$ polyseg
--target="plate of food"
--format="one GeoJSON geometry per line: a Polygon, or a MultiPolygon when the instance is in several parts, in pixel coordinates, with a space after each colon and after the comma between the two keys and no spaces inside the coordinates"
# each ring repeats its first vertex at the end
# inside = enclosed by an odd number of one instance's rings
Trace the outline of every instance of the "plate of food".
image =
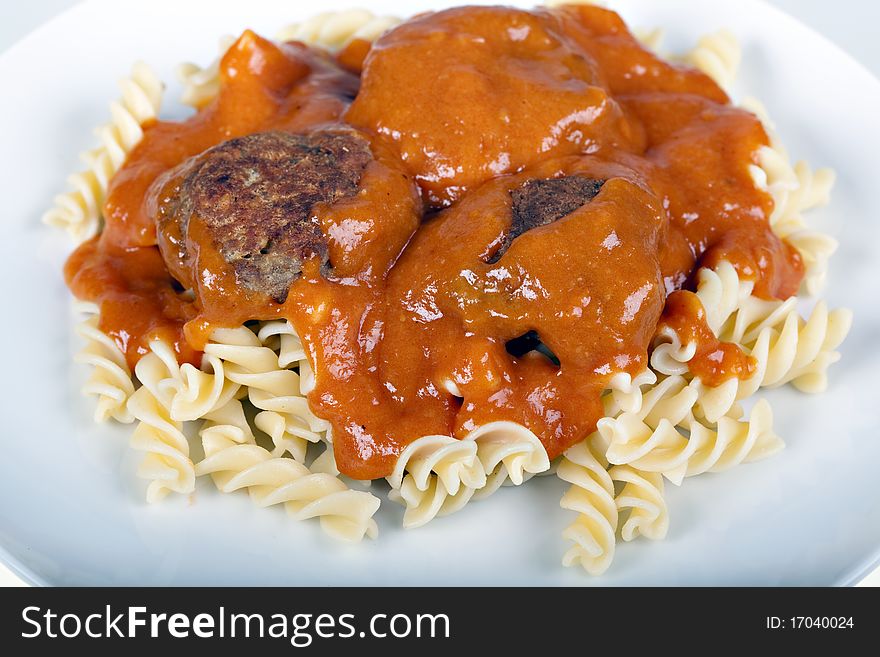
{"type": "Polygon", "coordinates": [[[56,18],[0,56],[0,81],[17,95],[0,109],[6,214],[5,299],[22,317],[3,325],[7,381],[2,399],[6,454],[0,466],[2,560],[35,584],[266,585],[572,585],[849,584],[868,572],[880,556],[880,443],[873,439],[879,318],[869,290],[880,275],[875,168],[880,82],[821,36],[758,0],[718,6],[689,0],[457,7],[445,2],[373,2],[368,10],[329,0],[321,13],[267,1],[126,4],[89,0],[56,18]]]}

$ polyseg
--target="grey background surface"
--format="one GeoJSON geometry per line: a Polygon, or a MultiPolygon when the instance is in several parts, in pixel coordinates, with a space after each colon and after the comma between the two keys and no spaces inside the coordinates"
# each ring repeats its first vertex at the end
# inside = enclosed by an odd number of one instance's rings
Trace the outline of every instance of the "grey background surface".
{"type": "MultiPolygon", "coordinates": [[[[876,76],[880,77],[880,42],[876,35],[875,27],[880,21],[880,4],[863,0],[839,0],[832,2],[825,0],[767,0],[772,4],[800,20],[828,38],[864,65],[876,76]]],[[[79,0],[37,0],[39,1],[16,4],[14,12],[8,5],[3,9],[0,24],[0,52],[4,51],[41,24],[76,4],[79,0]]],[[[0,563],[0,586],[24,586],[22,582],[0,563]]],[[[860,583],[869,586],[880,586],[880,567],[860,583]]],[[[370,6],[368,0],[352,0],[352,5],[370,6]]],[[[132,3],[138,0],[119,0],[132,3]]]]}

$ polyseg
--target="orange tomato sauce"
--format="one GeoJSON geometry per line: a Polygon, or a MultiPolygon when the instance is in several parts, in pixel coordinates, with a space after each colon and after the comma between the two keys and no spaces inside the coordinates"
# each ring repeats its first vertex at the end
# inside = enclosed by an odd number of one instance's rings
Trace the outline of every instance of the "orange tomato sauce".
{"type": "Polygon", "coordinates": [[[360,480],[387,476],[404,446],[424,434],[461,437],[490,420],[512,420],[535,431],[553,458],[593,431],[602,411],[600,396],[616,372],[635,374],[646,368],[652,338],[661,319],[700,344],[692,369],[710,384],[750,374],[750,361],[733,345],[719,345],[684,292],[696,268],[728,259],[764,298],[784,298],[796,292],[804,270],[797,253],[769,230],[772,199],[751,181],[749,166],[768,137],[756,116],[732,106],[724,92],[702,72],[662,61],[639,44],[616,14],[591,5],[532,10],[468,7],[421,15],[392,30],[372,45],[356,40],[336,56],[296,43],[277,45],[246,31],[220,61],[220,94],[188,121],[152,123],[110,185],[102,234],[73,253],[64,270],[73,293],[101,305],[100,325],[135,364],[155,337],[174,343],[181,359],[196,362],[213,328],[286,317],[302,337],[317,383],[308,398],[314,413],[332,422],[335,457],[342,472],[360,480]],[[331,205],[312,208],[329,243],[330,274],[308,261],[283,303],[243,288],[198,220],[190,221],[186,236],[156,231],[157,213],[178,182],[166,174],[182,162],[230,138],[267,130],[300,132],[347,123],[368,136],[374,157],[360,181],[358,194],[331,205]],[[575,175],[606,181],[594,199],[557,221],[522,233],[496,262],[490,257],[511,227],[511,192],[529,180],[575,175]],[[508,352],[506,343],[534,331],[545,349],[521,354],[508,352]],[[169,255],[179,241],[194,255],[186,265],[169,255]]]}

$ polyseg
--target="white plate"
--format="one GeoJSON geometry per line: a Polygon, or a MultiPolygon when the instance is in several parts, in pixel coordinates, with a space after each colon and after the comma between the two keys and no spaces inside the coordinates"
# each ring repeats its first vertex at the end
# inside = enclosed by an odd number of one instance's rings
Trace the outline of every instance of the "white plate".
{"type": "MultiPolygon", "coordinates": [[[[315,522],[294,523],[280,509],[256,510],[245,495],[222,495],[204,480],[193,497],[147,507],[127,444],[130,427],[93,425],[90,400],[81,399],[78,390],[87,373],[70,359],[80,345],[73,334],[69,296],[62,281],[61,264],[70,247],[65,236],[42,226],[38,219],[77,162],[76,153],[94,144],[90,129],[108,119],[107,102],[117,96],[115,82],[136,58],[148,61],[169,84],[168,100],[180,96],[172,71],[179,60],[210,61],[218,37],[250,26],[269,35],[310,11],[310,3],[226,0],[200,3],[175,0],[128,3],[89,1],[56,18],[0,57],[0,121],[3,261],[0,265],[3,306],[0,489],[0,556],[25,578],[39,584],[809,584],[855,583],[880,556],[880,442],[877,432],[880,317],[875,286],[880,279],[880,180],[878,175],[880,82],[830,43],[788,17],[758,2],[628,1],[613,3],[633,26],[664,26],[669,49],[683,50],[701,34],[726,26],[739,36],[745,49],[740,89],[764,99],[792,156],[835,168],[840,176],[831,205],[809,219],[840,238],[825,297],[855,310],[855,325],[843,348],[843,361],[831,368],[829,392],[812,398],[787,389],[767,394],[788,449],[772,460],[690,480],[679,489],[668,485],[671,528],[666,542],[622,544],[610,572],[598,580],[558,564],[564,545],[559,533],[572,518],[557,505],[564,486],[550,476],[499,494],[413,532],[399,529],[403,509],[386,501],[379,512],[380,538],[357,546],[341,546],[324,536],[315,522]]],[[[443,2],[369,2],[375,12],[405,14],[443,2]]],[[[344,8],[354,0],[324,0],[320,10],[344,8]]],[[[171,115],[183,116],[183,108],[171,104],[171,115]]]]}

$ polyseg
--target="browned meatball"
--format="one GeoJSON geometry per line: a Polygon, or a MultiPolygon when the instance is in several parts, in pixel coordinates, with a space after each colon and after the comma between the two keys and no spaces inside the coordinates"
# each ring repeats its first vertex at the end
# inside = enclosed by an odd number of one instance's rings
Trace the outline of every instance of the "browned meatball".
{"type": "MultiPolygon", "coordinates": [[[[174,193],[163,202],[158,219],[160,232],[169,233],[167,223],[172,223],[171,232],[181,237],[186,235],[190,219],[195,216],[201,221],[222,257],[234,267],[238,282],[248,289],[268,294],[279,301],[285,300],[290,285],[300,274],[304,260],[317,256],[325,267],[328,263],[327,241],[311,208],[317,203],[330,204],[356,194],[362,173],[372,158],[369,142],[354,130],[339,128],[317,131],[304,135],[281,132],[265,132],[232,139],[206,151],[182,165],[175,173],[174,193]]],[[[169,255],[185,263],[187,259],[184,239],[169,240],[178,252],[169,255]]]]}
{"type": "Polygon", "coordinates": [[[498,261],[510,246],[514,239],[531,229],[551,223],[568,215],[594,198],[605,181],[579,176],[568,176],[559,178],[541,179],[533,179],[510,191],[512,206],[511,226],[499,248],[488,261],[490,264],[498,261]]]}

